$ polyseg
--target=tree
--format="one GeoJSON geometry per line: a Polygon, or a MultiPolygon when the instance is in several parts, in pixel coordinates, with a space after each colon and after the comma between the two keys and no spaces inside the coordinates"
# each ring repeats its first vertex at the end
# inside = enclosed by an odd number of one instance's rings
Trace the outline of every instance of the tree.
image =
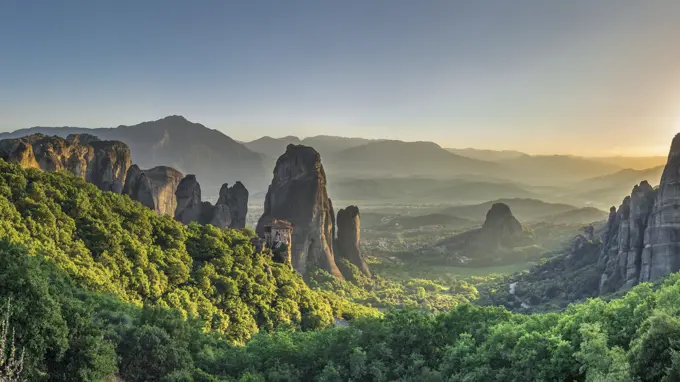
{"type": "Polygon", "coordinates": [[[0,320],[0,382],[10,382],[21,381],[21,376],[23,369],[24,352],[23,349],[18,352],[14,342],[14,331],[10,329],[9,317],[11,301],[8,301],[6,305],[5,314],[0,320]]]}

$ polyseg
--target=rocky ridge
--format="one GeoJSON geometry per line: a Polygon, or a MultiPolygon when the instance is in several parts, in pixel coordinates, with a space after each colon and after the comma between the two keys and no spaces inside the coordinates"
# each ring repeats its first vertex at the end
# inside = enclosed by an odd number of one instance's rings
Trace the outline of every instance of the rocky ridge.
{"type": "Polygon", "coordinates": [[[248,191],[240,181],[230,188],[225,182],[220,191],[220,197],[215,207],[208,202],[201,202],[201,189],[194,175],[184,176],[181,172],[171,167],[157,166],[144,171],[137,165],[131,165],[130,150],[126,144],[118,141],[103,141],[91,134],[71,134],[65,138],[37,133],[23,137],[0,140],[0,158],[25,168],[35,168],[47,171],[66,171],[95,185],[102,190],[125,194],[161,215],[177,216],[178,220],[187,224],[193,220],[205,224],[211,223],[221,228],[245,228],[248,197],[248,191]]]}
{"type": "Polygon", "coordinates": [[[101,141],[97,137],[87,134],[72,134],[65,138],[40,134],[33,134],[20,138],[0,140],[0,157],[8,162],[17,164],[25,168],[39,168],[46,171],[66,171],[96,185],[101,190],[121,193],[127,170],[131,163],[130,150],[127,145],[119,141],[101,141]]]}
{"type": "Polygon", "coordinates": [[[174,216],[177,204],[175,192],[180,182],[183,177],[182,173],[170,167],[162,166],[158,166],[148,170],[142,170],[136,165],[132,165],[128,170],[123,193],[128,195],[134,200],[138,201],[149,208],[156,211],[160,215],[165,215],[174,216]]]}
{"type": "Polygon", "coordinates": [[[662,174],[659,187],[655,191],[646,180],[634,187],[630,196],[625,198],[615,215],[611,212],[608,222],[608,229],[603,241],[604,243],[598,264],[603,268],[600,284],[600,293],[607,293],[619,290],[625,290],[641,282],[653,281],[680,270],[680,133],[673,140],[666,165],[662,174]]]}

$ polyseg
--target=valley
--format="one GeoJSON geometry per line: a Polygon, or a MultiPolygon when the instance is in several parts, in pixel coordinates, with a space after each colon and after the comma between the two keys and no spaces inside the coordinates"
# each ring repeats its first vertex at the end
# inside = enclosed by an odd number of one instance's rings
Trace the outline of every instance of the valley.
{"type": "Polygon", "coordinates": [[[680,0],[306,1],[34,1],[0,1],[0,382],[680,382],[680,108],[680,0]]]}
{"type": "MultiPolygon", "coordinates": [[[[544,325],[552,325],[550,319],[526,314],[552,313],[566,320],[597,301],[611,301],[606,309],[618,309],[620,299],[652,298],[675,289],[673,273],[675,252],[667,249],[655,258],[646,248],[661,237],[649,231],[669,215],[665,195],[674,195],[679,141],[674,139],[666,166],[643,169],[620,169],[615,161],[559,156],[543,159],[516,152],[442,150],[437,144],[363,140],[335,137],[264,139],[244,144],[240,150],[262,150],[249,158],[273,167],[270,187],[258,186],[259,170],[203,167],[195,175],[167,165],[166,143],[208,128],[174,115],[157,121],[110,129],[35,128],[12,133],[0,141],[0,191],[3,219],[0,254],[6,258],[0,276],[15,278],[18,268],[6,267],[18,261],[39,278],[61,278],[69,291],[53,290],[47,295],[60,306],[64,331],[76,330],[69,308],[86,303],[93,330],[101,339],[80,351],[92,353],[103,345],[110,356],[131,357],[128,346],[140,346],[153,329],[166,338],[166,345],[185,349],[183,361],[143,359],[198,379],[206,375],[245,378],[252,372],[269,375],[293,373],[283,380],[317,379],[329,372],[328,366],[304,371],[299,361],[287,361],[288,372],[262,365],[221,371],[217,363],[186,347],[208,347],[229,363],[242,352],[256,351],[250,357],[263,356],[256,346],[282,346],[281,340],[332,337],[335,330],[347,330],[353,341],[364,341],[362,329],[396,330],[376,343],[390,342],[403,335],[401,320],[410,320],[417,331],[454,318],[463,329],[449,333],[463,347],[479,319],[498,329],[507,321],[529,323],[535,316],[544,325]],[[129,147],[125,142],[139,130],[151,135],[129,147]],[[175,325],[193,332],[191,341],[171,329],[175,325]],[[325,159],[309,142],[318,143],[331,159],[325,159]],[[123,324],[112,317],[129,315],[132,323],[123,324]],[[420,159],[404,167],[398,161],[413,157],[420,159]],[[102,140],[94,133],[121,140],[102,140]],[[534,175],[518,177],[513,171],[534,175]],[[657,283],[652,293],[648,281],[657,283]]],[[[121,367],[110,358],[101,365],[80,367],[95,375],[116,375],[133,380],[155,379],[171,374],[121,367]]],[[[40,360],[53,350],[27,347],[32,364],[27,364],[26,376],[69,372],[40,360]]],[[[374,375],[410,375],[419,381],[435,370],[411,365],[414,371],[394,373],[381,367],[363,372],[368,380],[385,380],[374,375]]],[[[437,374],[452,373],[441,356],[429,355],[437,374]]],[[[23,308],[26,292],[9,288],[4,292],[23,308]]],[[[192,169],[182,158],[193,158],[192,148],[168,163],[192,169]]],[[[494,331],[477,333],[482,344],[494,340],[494,331]]],[[[279,349],[274,358],[290,354],[291,349],[279,349]]],[[[547,335],[544,329],[527,329],[534,335],[547,335]]],[[[421,335],[431,341],[442,330],[421,335]]],[[[412,364],[392,358],[387,364],[412,364]]],[[[64,349],[76,349],[76,342],[67,342],[64,349]]],[[[39,323],[29,320],[23,331],[39,323]]],[[[128,365],[143,361],[123,358],[128,365]]],[[[306,344],[303,353],[317,345],[306,344]]],[[[574,355],[575,364],[586,362],[574,355]]]]}

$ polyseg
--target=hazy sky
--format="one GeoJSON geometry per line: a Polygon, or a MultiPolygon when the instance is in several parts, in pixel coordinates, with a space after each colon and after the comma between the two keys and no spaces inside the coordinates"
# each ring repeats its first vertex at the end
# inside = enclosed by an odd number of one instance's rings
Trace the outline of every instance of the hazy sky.
{"type": "Polygon", "coordinates": [[[680,0],[656,0],[482,1],[426,0],[194,1],[0,0],[0,132],[38,125],[64,125],[94,127],[133,124],[175,113],[222,131],[236,139],[291,135],[307,136],[322,134],[433,141],[447,147],[508,148],[537,153],[568,153],[592,155],[624,154],[629,155],[666,154],[673,134],[680,131],[680,0]]]}

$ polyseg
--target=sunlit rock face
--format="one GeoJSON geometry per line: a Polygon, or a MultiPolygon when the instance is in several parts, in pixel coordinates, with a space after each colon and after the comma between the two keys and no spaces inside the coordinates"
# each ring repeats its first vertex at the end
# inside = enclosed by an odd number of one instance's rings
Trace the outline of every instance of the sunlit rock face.
{"type": "Polygon", "coordinates": [[[291,257],[293,267],[303,275],[314,265],[340,278],[344,278],[336,265],[333,248],[334,229],[334,211],[326,189],[326,177],[319,154],[311,147],[291,144],[287,146],[286,152],[278,159],[274,170],[272,183],[269,187],[265,200],[264,212],[258,222],[257,231],[262,236],[265,224],[275,219],[288,221],[293,225],[291,257]]]}
{"type": "Polygon", "coordinates": [[[21,138],[0,140],[0,157],[11,163],[17,164],[25,168],[39,168],[46,171],[66,171],[96,185],[101,190],[121,193],[127,171],[130,166],[130,149],[124,143],[117,141],[102,141],[90,134],[71,134],[66,139],[55,136],[48,136],[41,134],[34,134],[21,138]]]}
{"type": "Polygon", "coordinates": [[[353,264],[365,275],[370,277],[371,273],[368,266],[362,256],[360,248],[360,214],[357,206],[349,206],[344,209],[340,209],[337,215],[336,223],[337,227],[337,236],[335,250],[335,255],[339,258],[344,258],[348,260],[353,264]]]}
{"type": "Polygon", "coordinates": [[[123,193],[129,195],[132,199],[137,201],[149,208],[156,211],[160,215],[165,215],[174,216],[177,204],[175,192],[179,184],[183,177],[182,173],[170,167],[162,166],[158,166],[148,170],[142,170],[136,165],[132,165],[128,171],[124,188],[123,193]]]}

